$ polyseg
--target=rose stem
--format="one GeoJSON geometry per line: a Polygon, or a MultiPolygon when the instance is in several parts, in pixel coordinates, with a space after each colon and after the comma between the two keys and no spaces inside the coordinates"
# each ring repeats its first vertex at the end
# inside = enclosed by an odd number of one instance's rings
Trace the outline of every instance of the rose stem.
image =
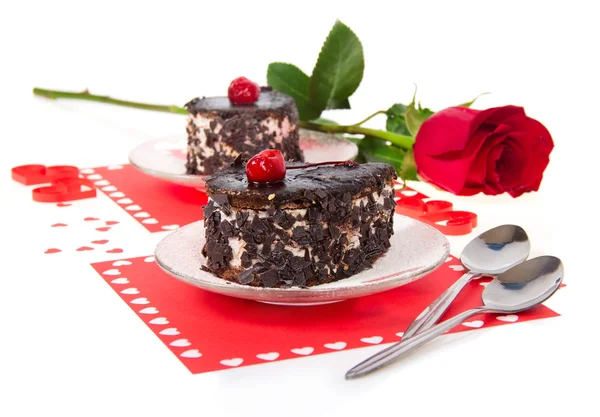
{"type": "MultiPolygon", "coordinates": [[[[160,105],[144,103],[115,99],[108,96],[103,96],[91,94],[86,90],[82,92],[69,92],[37,88],[33,88],[34,95],[42,96],[51,99],[73,99],[86,100],[141,109],[179,114],[189,114],[185,108],[172,105],[160,105]]],[[[360,134],[391,142],[391,143],[404,149],[411,149],[414,143],[414,138],[385,131],[367,128],[357,125],[336,125],[322,124],[300,121],[299,126],[306,129],[330,133],[337,133],[360,134]]]]}

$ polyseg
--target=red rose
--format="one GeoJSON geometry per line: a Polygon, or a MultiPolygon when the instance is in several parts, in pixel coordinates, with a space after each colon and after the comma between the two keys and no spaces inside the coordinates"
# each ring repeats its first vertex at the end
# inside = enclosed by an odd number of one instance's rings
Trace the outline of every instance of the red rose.
{"type": "Polygon", "coordinates": [[[538,190],[545,169],[549,162],[549,155],[553,148],[553,141],[549,132],[540,122],[526,116],[523,108],[514,106],[505,106],[483,110],[478,110],[462,107],[451,107],[436,113],[423,123],[416,137],[414,148],[414,155],[419,175],[425,180],[443,189],[458,195],[472,195],[481,192],[492,195],[508,192],[512,197],[517,197],[526,192],[538,190]]]}

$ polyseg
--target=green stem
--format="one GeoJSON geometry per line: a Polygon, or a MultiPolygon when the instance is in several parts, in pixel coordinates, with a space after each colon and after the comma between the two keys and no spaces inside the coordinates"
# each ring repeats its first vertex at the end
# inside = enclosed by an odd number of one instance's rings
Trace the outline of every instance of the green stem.
{"type": "MultiPolygon", "coordinates": [[[[188,114],[187,109],[172,105],[160,105],[144,103],[115,99],[108,96],[102,96],[90,94],[87,90],[79,93],[52,90],[37,88],[33,88],[33,94],[51,99],[72,99],[87,100],[141,109],[179,114],[188,114]]],[[[299,125],[303,128],[330,133],[360,134],[388,141],[397,146],[407,150],[413,147],[414,142],[414,138],[390,132],[362,127],[360,125],[376,115],[382,113],[382,110],[370,116],[366,119],[358,124],[354,125],[340,125],[320,124],[300,121],[299,125]]]]}
{"type": "Polygon", "coordinates": [[[59,98],[86,100],[99,102],[141,109],[179,114],[188,114],[187,110],[184,108],[172,105],[159,105],[135,102],[116,99],[106,96],[102,96],[90,94],[87,90],[79,93],[59,91],[37,88],[33,88],[34,95],[42,96],[51,99],[61,99],[59,98]]]}
{"type": "Polygon", "coordinates": [[[300,121],[299,123],[300,127],[308,129],[320,131],[328,133],[336,133],[359,134],[369,136],[388,141],[397,146],[406,150],[411,149],[414,143],[414,138],[409,136],[401,135],[391,132],[367,128],[355,125],[326,125],[300,121]]]}
{"type": "Polygon", "coordinates": [[[350,126],[359,126],[365,123],[374,117],[380,114],[386,114],[386,111],[384,110],[380,110],[372,114],[363,120],[359,122],[352,125],[350,126]]]}

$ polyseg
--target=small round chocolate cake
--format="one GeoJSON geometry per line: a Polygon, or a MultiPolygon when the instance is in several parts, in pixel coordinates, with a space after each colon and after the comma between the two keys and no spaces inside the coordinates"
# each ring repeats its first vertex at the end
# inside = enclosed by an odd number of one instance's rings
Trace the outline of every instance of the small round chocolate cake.
{"type": "Polygon", "coordinates": [[[265,149],[276,149],[282,152],[286,160],[303,161],[303,153],[299,147],[298,116],[297,108],[293,98],[282,93],[264,88],[257,101],[249,104],[234,104],[226,97],[195,98],[185,105],[189,113],[187,128],[188,137],[186,170],[187,174],[209,175],[228,165],[240,154],[252,155],[265,149]]]}
{"type": "Polygon", "coordinates": [[[234,165],[215,174],[206,181],[208,202],[204,209],[204,221],[206,242],[202,252],[207,262],[203,268],[224,279],[246,285],[267,287],[312,286],[346,278],[369,268],[390,246],[390,238],[393,233],[394,194],[393,181],[396,177],[394,168],[388,164],[372,163],[357,165],[328,165],[292,169],[303,164],[289,162],[285,179],[276,183],[250,183],[246,177],[245,164],[238,159],[234,165]]]}

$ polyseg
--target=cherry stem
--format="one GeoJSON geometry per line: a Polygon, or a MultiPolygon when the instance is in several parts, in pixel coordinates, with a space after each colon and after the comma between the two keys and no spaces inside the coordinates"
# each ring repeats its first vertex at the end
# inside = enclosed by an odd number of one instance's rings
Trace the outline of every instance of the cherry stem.
{"type": "Polygon", "coordinates": [[[344,161],[340,161],[324,162],[307,164],[290,166],[286,166],[286,170],[306,168],[327,165],[341,165],[355,167],[355,166],[359,166],[360,164],[354,161],[348,160],[344,161]]]}

